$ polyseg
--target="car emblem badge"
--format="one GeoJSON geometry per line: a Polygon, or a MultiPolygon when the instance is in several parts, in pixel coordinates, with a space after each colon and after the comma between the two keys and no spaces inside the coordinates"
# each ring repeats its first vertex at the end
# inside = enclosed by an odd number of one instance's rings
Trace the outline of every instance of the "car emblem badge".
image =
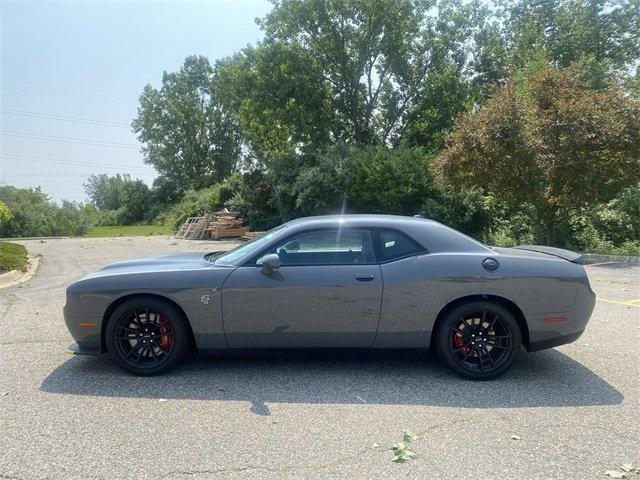
{"type": "Polygon", "coordinates": [[[203,295],[200,299],[200,301],[204,304],[208,304],[210,300],[210,295],[203,295]]]}

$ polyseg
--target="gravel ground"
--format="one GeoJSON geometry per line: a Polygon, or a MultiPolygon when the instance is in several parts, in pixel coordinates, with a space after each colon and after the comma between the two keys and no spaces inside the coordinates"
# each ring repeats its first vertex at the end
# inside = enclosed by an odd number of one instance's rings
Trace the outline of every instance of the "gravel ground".
{"type": "Polygon", "coordinates": [[[461,380],[433,359],[414,356],[353,356],[325,358],[275,357],[268,358],[190,359],[172,374],[153,378],[138,378],[125,374],[103,357],[70,357],[65,349],[72,340],[63,323],[64,288],[77,277],[109,262],[135,256],[178,251],[207,251],[230,247],[229,243],[175,241],[167,237],[70,239],[23,242],[31,253],[43,256],[35,277],[25,284],[0,290],[0,478],[224,478],[458,478],[597,479],[625,463],[640,463],[640,351],[640,268],[608,263],[587,267],[599,300],[587,331],[575,344],[522,356],[511,371],[497,381],[480,383],[461,380]],[[403,463],[392,463],[390,447],[408,427],[419,436],[413,443],[416,459],[403,463]]]}

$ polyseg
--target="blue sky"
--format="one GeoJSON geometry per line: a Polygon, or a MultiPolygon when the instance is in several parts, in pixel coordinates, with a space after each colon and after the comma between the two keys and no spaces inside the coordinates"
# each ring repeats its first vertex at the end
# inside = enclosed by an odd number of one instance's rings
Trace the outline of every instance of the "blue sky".
{"type": "Polygon", "coordinates": [[[82,185],[88,175],[95,173],[128,173],[151,184],[155,171],[143,163],[138,142],[129,126],[136,113],[138,96],[147,82],[158,87],[163,72],[176,70],[188,54],[206,55],[211,61],[227,56],[260,39],[261,33],[254,20],[269,11],[271,4],[261,0],[229,0],[157,2],[153,1],[67,1],[45,2],[0,0],[0,182],[20,186],[41,186],[53,199],[86,200],[82,185]]]}

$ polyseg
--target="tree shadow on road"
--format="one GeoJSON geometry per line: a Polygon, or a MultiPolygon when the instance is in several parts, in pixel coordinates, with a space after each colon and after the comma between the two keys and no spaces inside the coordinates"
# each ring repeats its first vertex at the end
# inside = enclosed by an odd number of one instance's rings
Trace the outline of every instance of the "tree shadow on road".
{"type": "Polygon", "coordinates": [[[276,355],[235,358],[191,358],[171,373],[156,377],[137,377],[124,373],[106,357],[73,357],[54,370],[42,383],[41,390],[49,393],[96,396],[161,399],[185,399],[251,402],[251,412],[262,415],[269,415],[268,403],[356,404],[415,405],[469,408],[510,408],[614,405],[622,403],[623,395],[592,371],[556,349],[521,355],[508,373],[497,380],[486,382],[467,381],[454,375],[435,358],[417,354],[384,354],[324,356],[276,355]]]}

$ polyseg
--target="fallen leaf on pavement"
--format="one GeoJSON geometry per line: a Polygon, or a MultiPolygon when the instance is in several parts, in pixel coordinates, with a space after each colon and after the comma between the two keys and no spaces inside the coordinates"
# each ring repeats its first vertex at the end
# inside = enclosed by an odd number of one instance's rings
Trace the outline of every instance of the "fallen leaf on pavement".
{"type": "Polygon", "coordinates": [[[605,473],[605,475],[615,479],[622,479],[626,478],[626,475],[622,472],[614,470],[607,470],[605,473]]]}

